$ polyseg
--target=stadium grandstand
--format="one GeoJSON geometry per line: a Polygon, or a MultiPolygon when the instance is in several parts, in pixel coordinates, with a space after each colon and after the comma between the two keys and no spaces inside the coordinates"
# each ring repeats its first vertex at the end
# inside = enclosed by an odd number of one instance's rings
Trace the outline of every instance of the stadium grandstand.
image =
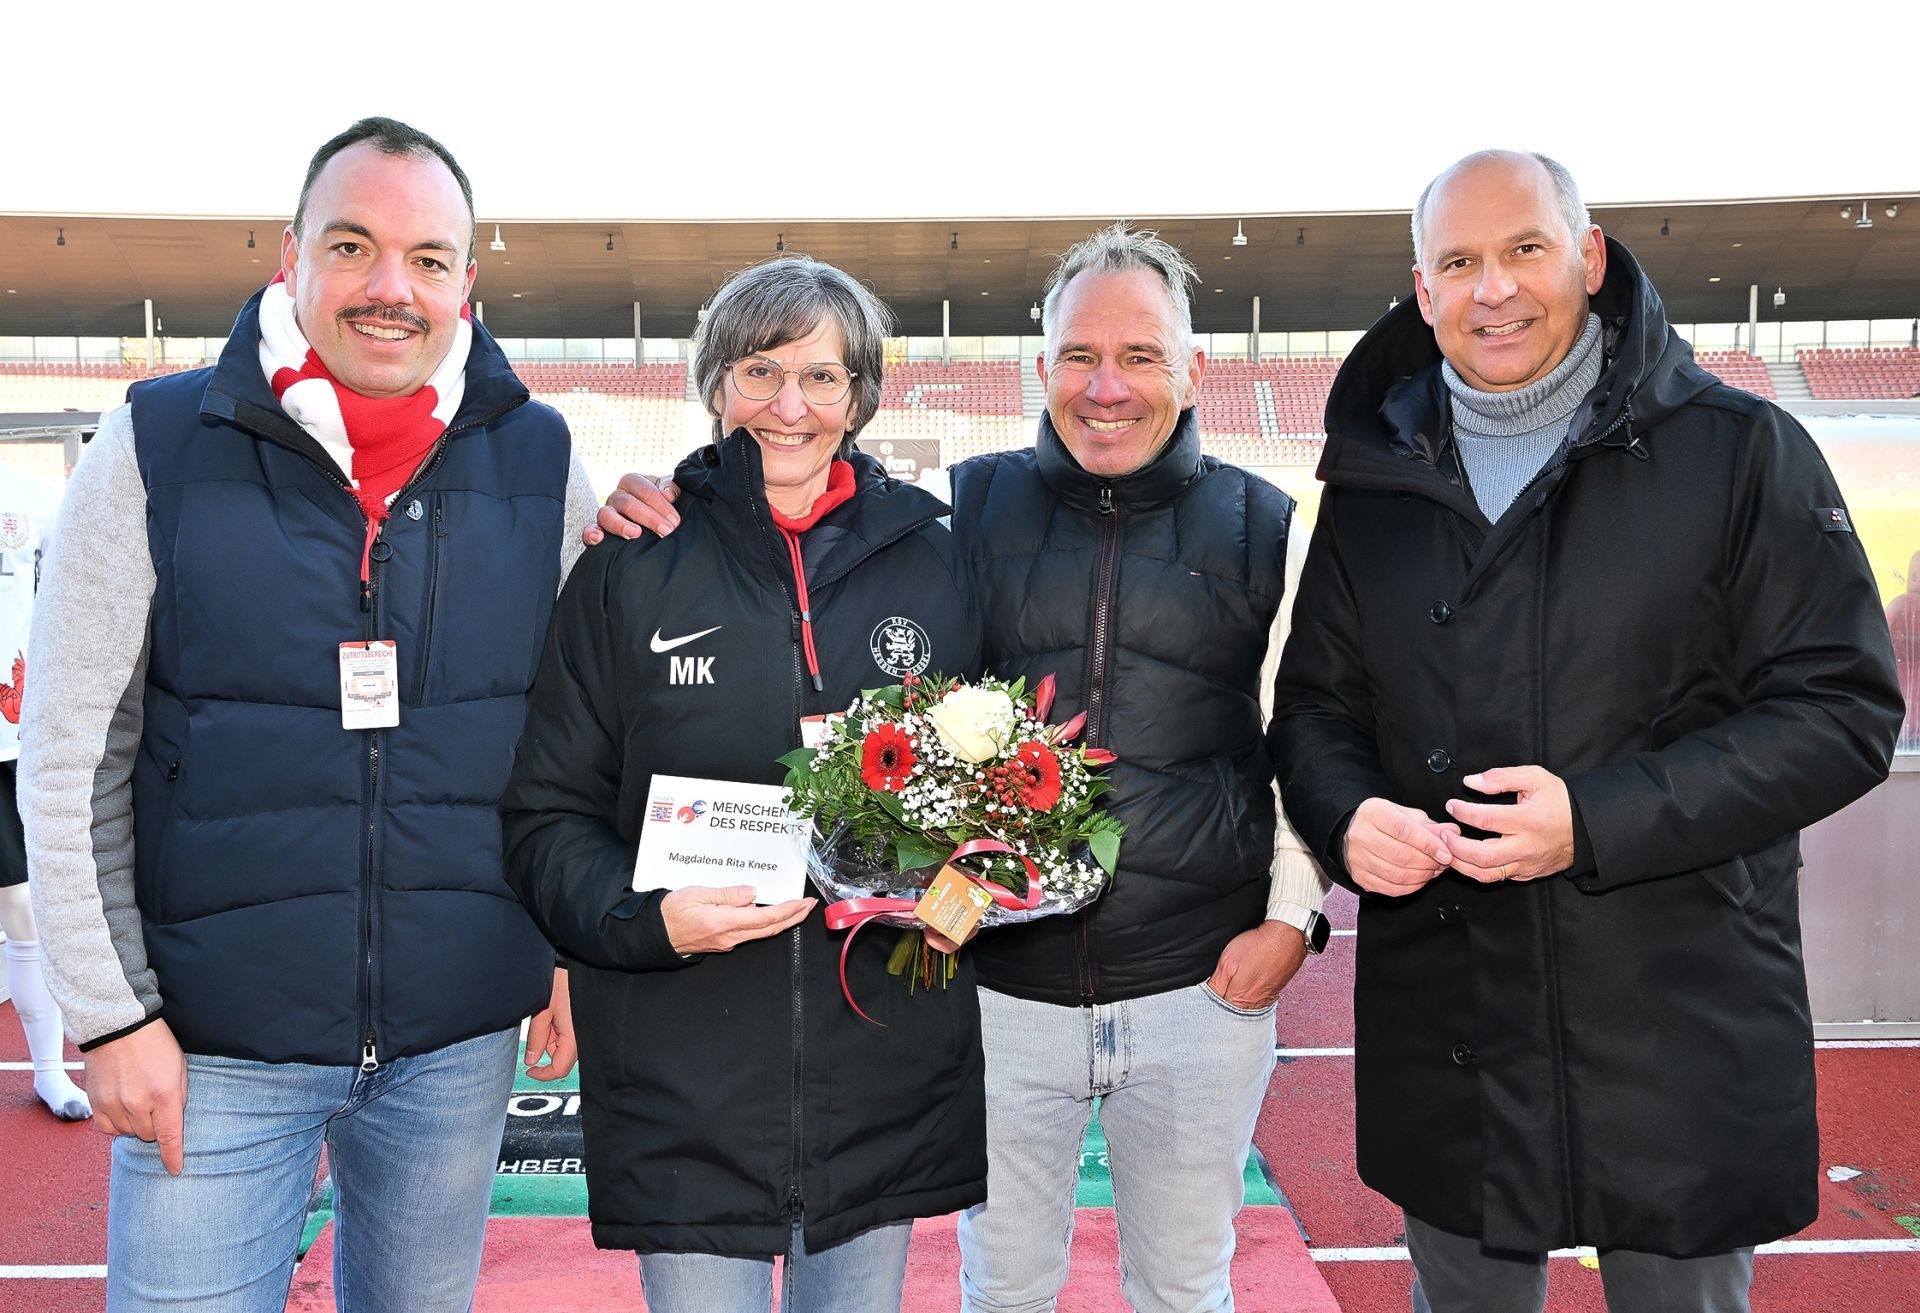
{"type": "MultiPolygon", "coordinates": [[[[781,251],[815,251],[868,281],[895,310],[902,333],[890,346],[885,394],[867,439],[932,443],[937,464],[1027,443],[1044,401],[1033,374],[1040,292],[1051,256],[1106,220],[948,220],[789,224],[548,222],[500,225],[502,251],[483,243],[474,309],[501,341],[533,394],[565,414],[596,479],[630,467],[664,469],[706,438],[710,423],[687,385],[688,343],[705,300],[728,272],[781,251]]],[[[1731,384],[1779,401],[1905,403],[1920,393],[1920,205],[1897,217],[1904,196],[1885,197],[1886,220],[1870,230],[1834,221],[1836,198],[1595,207],[1595,221],[1636,251],[1702,366],[1731,384]]],[[[119,403],[130,381],[216,356],[234,307],[274,271],[251,219],[0,215],[0,413],[10,434],[33,428],[17,418],[73,412],[88,419],[119,403]]],[[[1410,286],[1406,212],[1201,218],[1138,216],[1192,256],[1200,273],[1192,317],[1210,366],[1198,400],[1202,432],[1215,455],[1265,471],[1310,500],[1326,394],[1349,345],[1410,286]]]]}
{"type": "MultiPolygon", "coordinates": [[[[1111,218],[809,222],[499,222],[483,213],[475,312],[500,341],[531,394],[564,414],[597,485],[630,470],[664,472],[709,438],[712,423],[689,377],[690,342],[707,299],[730,272],[783,251],[816,253],[869,283],[897,314],[880,407],[861,441],[901,476],[1029,443],[1043,410],[1039,305],[1053,256],[1111,218]]],[[[1858,196],[1594,207],[1596,222],[1635,251],[1701,366],[1730,385],[1776,400],[1803,420],[1835,471],[1885,603],[1908,590],[1920,554],[1920,203],[1920,195],[1876,197],[1872,229],[1834,217],[1858,196]]],[[[1913,876],[1920,845],[1920,742],[1907,742],[1884,786],[1805,835],[1801,915],[1816,1031],[1822,1147],[1819,1220],[1804,1233],[1761,1249],[1753,1306],[1783,1312],[1920,1309],[1920,899],[1913,876]]],[[[235,309],[272,274],[279,220],[0,213],[0,458],[57,482],[132,382],[217,358],[235,309]]],[[[1406,212],[1132,217],[1188,252],[1200,270],[1192,320],[1208,365],[1196,405],[1206,450],[1269,477],[1299,500],[1298,532],[1311,528],[1328,390],[1365,327],[1412,290],[1406,212]]],[[[1409,1269],[1400,1213],[1357,1180],[1352,1105],[1357,898],[1337,889],[1327,907],[1335,938],[1283,994],[1275,1019],[1278,1063],[1255,1134],[1235,1272],[1237,1306],[1252,1313],[1378,1313],[1406,1309],[1409,1269]]],[[[521,1078],[510,1102],[477,1311],[639,1309],[631,1254],[596,1252],[587,1236],[577,1076],[548,1086],[521,1078]]],[[[17,1025],[1,1030],[0,1139],[34,1189],[0,1192],[0,1309],[74,1313],[102,1303],[107,1140],[43,1116],[31,1097],[17,1025]]],[[[1096,1121],[1082,1154],[1072,1273],[1060,1307],[1118,1313],[1110,1167],[1096,1121]]],[[[952,1218],[915,1226],[905,1313],[952,1309],[958,1260],[952,1218]]],[[[332,1311],[330,1197],[317,1187],[289,1313],[332,1311]]],[[[1598,1313],[1605,1306],[1591,1250],[1555,1255],[1548,1306],[1560,1313],[1598,1313]]]]}
{"type": "MultiPolygon", "coordinates": [[[[532,395],[565,415],[583,460],[597,481],[609,484],[627,469],[664,470],[708,437],[710,418],[690,391],[687,361],[559,360],[517,360],[514,366],[532,395]]],[[[1022,385],[1031,364],[1020,360],[901,359],[889,362],[881,407],[863,436],[868,441],[914,439],[935,441],[941,464],[1027,445],[1044,402],[1039,389],[1022,385]]],[[[1205,449],[1222,459],[1265,472],[1311,469],[1319,460],[1327,395],[1344,357],[1338,355],[1261,358],[1215,355],[1197,401],[1205,449]]],[[[1799,348],[1792,361],[1774,365],[1744,350],[1699,350],[1695,360],[1723,381],[1771,400],[1787,395],[1821,401],[1908,402],[1920,396],[1920,347],[1890,348],[1799,348]],[[1778,372],[1790,378],[1784,395],[1775,384],[1778,372]]],[[[130,382],[191,366],[88,361],[0,360],[0,435],[21,443],[62,414],[75,415],[87,433],[99,414],[121,403],[130,382]]],[[[33,461],[35,467],[58,475],[59,466],[44,456],[33,461]]]]}

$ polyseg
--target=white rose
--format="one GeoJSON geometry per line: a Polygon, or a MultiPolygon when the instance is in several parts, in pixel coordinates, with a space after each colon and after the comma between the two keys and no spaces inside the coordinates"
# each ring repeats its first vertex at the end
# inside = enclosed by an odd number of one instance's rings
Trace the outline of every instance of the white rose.
{"type": "Polygon", "coordinates": [[[953,690],[925,713],[948,748],[959,758],[970,763],[978,763],[998,756],[1012,737],[1016,716],[1012,699],[1003,691],[962,686],[953,690]]]}

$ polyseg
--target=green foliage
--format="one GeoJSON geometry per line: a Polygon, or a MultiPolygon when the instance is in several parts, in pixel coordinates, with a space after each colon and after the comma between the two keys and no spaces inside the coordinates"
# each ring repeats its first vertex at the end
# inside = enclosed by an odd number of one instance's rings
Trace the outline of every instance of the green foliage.
{"type": "Polygon", "coordinates": [[[1120,843],[1120,835],[1109,829],[1101,828],[1091,834],[1088,839],[1089,848],[1094,858],[1110,876],[1115,874],[1120,843]]]}
{"type": "Polygon", "coordinates": [[[894,836],[893,853],[900,869],[904,871],[939,865],[947,859],[957,844],[934,840],[924,833],[913,831],[904,831],[894,836]]]}

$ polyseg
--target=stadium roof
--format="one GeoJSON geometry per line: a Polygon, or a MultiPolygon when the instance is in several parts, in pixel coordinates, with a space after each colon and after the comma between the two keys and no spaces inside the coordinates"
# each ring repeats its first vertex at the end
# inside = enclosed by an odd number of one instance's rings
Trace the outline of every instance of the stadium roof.
{"type": "MultiPolygon", "coordinates": [[[[833,262],[866,281],[893,307],[907,335],[939,335],[945,298],[954,335],[1016,335],[1036,331],[1029,316],[1057,253],[1108,219],[750,222],[502,222],[505,253],[490,251],[493,220],[481,221],[476,292],[490,330],[506,337],[630,337],[637,300],[646,337],[688,337],[700,307],[729,272],[774,255],[776,243],[833,262]]],[[[1595,207],[1595,220],[1640,257],[1678,323],[1745,321],[1748,285],[1760,284],[1762,322],[1920,317],[1920,194],[1867,198],[1871,228],[1859,227],[1860,197],[1822,197],[1595,207]],[[1783,310],[1771,305],[1776,287],[1788,294],[1783,310]]],[[[276,268],[284,219],[0,214],[0,335],[140,336],[147,297],[169,336],[223,336],[239,306],[276,268]]],[[[1257,294],[1263,331],[1363,328],[1411,288],[1408,213],[1391,212],[1256,215],[1243,220],[1247,245],[1233,246],[1236,217],[1133,216],[1186,251],[1201,271],[1193,318],[1201,332],[1246,332],[1257,294]]]]}

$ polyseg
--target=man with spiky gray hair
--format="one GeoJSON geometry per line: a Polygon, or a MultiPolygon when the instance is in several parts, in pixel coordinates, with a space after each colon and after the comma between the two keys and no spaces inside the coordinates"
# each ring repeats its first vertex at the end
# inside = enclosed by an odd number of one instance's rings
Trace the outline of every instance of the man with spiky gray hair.
{"type": "Polygon", "coordinates": [[[1629,252],[1590,222],[1567,170],[1539,155],[1494,150],[1466,157],[1429,185],[1414,213],[1416,298],[1381,319],[1349,356],[1329,397],[1323,497],[1276,691],[1272,752],[1290,819],[1332,876],[1361,895],[1356,1010],[1357,1162],[1361,1178],[1404,1209],[1416,1313],[1539,1313],[1549,1250],[1591,1244],[1615,1313],[1745,1313],[1754,1246],[1802,1229],[1817,1215],[1813,1045],[1797,907],[1798,832],[1884,779],[1902,709],[1876,587],[1836,485],[1813,442],[1789,414],[1700,370],[1629,252]]]}
{"type": "MultiPolygon", "coordinates": [[[[1116,752],[1106,806],[1128,826],[1112,888],[1082,912],[987,933],[967,945],[980,979],[988,1106],[988,1201],[960,1219],[962,1306],[969,1313],[1050,1311],[1067,1276],[1079,1157],[1096,1098],[1110,1156],[1124,1295],[1138,1313],[1222,1313],[1233,1308],[1229,1272],[1252,1132],[1274,1062],[1274,1006],[1282,989],[1327,936],[1323,876],[1276,812],[1262,703],[1285,631],[1299,552],[1289,552],[1292,499],[1256,476],[1203,454],[1194,403],[1207,363],[1191,339],[1189,261],[1158,236],[1114,224],[1067,251],[1044,293],[1045,351],[1037,363],[1048,401],[1033,448],[970,459],[952,470],[952,527],[971,563],[989,672],[1005,678],[1056,676],[1058,717],[1086,713],[1086,744],[1116,752]]],[[[670,500],[646,480],[630,475],[600,514],[600,528],[623,535],[673,526],[670,500]]]]}
{"type": "Polygon", "coordinates": [[[1087,713],[1087,742],[1116,752],[1108,808],[1129,825],[1112,889],[1085,911],[983,936],[971,948],[979,975],[988,1082],[989,1197],[961,1219],[963,1310],[990,1313],[1051,1309],[1067,1274],[1077,1163],[1095,1098],[1109,1147],[1124,1296],[1142,1313],[1232,1309],[1229,1268],[1251,1134],[1274,1061],[1273,1007],[1284,985],[1325,938],[1321,875],[1283,823],[1276,828],[1269,761],[1261,743],[1261,695],[1285,634],[1291,499],[1256,476],[1203,455],[1194,403],[1206,365],[1190,334],[1189,261],[1157,236],[1113,225],[1067,251],[1049,281],[1043,303],[1045,350],[1037,365],[1048,399],[1033,449],[970,459],[953,470],[954,528],[973,563],[992,672],[1007,677],[1056,675],[1062,714],[1087,713]]]}

